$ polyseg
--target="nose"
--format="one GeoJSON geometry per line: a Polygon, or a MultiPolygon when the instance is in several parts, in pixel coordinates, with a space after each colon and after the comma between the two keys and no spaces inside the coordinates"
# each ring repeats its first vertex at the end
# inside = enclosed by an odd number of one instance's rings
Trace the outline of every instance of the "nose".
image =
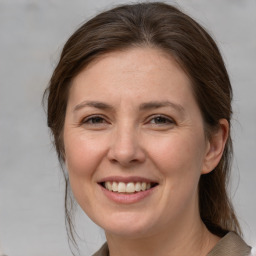
{"type": "Polygon", "coordinates": [[[130,127],[130,125],[128,126],[116,128],[112,135],[112,139],[108,153],[108,159],[113,163],[117,163],[122,166],[124,167],[128,167],[132,165],[137,163],[141,163],[145,161],[146,157],[145,151],[143,149],[142,145],[140,145],[140,139],[138,133],[135,128],[130,127]]]}

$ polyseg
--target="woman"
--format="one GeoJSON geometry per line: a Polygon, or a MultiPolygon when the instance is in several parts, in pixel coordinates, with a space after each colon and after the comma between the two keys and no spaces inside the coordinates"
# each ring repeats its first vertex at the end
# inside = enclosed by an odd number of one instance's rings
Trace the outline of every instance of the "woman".
{"type": "Polygon", "coordinates": [[[121,6],[98,15],[79,28],[70,38],[65,45],[59,62],[53,74],[47,91],[48,99],[48,124],[51,129],[60,162],[65,165],[68,171],[66,175],[66,214],[71,240],[73,236],[71,217],[72,201],[69,192],[69,184],[76,200],[86,214],[105,231],[107,242],[95,255],[97,256],[136,255],[249,255],[251,248],[239,237],[240,227],[226,191],[232,152],[232,142],[230,136],[230,128],[232,91],[228,75],[216,44],[206,31],[192,19],[177,9],[164,3],[142,3],[121,6]]]}

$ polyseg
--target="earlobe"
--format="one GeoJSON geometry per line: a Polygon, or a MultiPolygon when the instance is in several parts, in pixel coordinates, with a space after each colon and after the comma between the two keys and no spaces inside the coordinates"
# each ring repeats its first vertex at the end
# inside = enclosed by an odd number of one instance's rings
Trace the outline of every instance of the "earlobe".
{"type": "Polygon", "coordinates": [[[229,135],[229,124],[227,120],[225,119],[220,119],[219,121],[219,125],[218,130],[214,132],[211,136],[211,137],[207,143],[207,146],[206,153],[202,170],[202,174],[206,174],[212,171],[218,164],[222,156],[226,143],[227,139],[229,135]]]}

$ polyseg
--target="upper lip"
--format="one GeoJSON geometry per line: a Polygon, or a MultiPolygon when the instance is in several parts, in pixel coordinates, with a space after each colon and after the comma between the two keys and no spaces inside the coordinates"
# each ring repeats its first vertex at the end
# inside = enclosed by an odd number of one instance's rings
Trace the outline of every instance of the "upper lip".
{"type": "Polygon", "coordinates": [[[109,181],[124,182],[124,183],[133,182],[139,182],[154,183],[158,183],[157,181],[149,178],[147,178],[136,176],[125,177],[121,176],[107,176],[109,177],[102,178],[102,179],[97,182],[100,183],[101,183],[109,181]]]}

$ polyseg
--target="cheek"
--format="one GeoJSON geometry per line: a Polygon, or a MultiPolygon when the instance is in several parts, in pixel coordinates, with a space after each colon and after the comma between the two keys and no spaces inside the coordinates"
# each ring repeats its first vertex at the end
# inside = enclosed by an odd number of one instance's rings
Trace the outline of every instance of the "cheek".
{"type": "Polygon", "coordinates": [[[195,205],[197,205],[197,199],[198,183],[200,178],[204,155],[204,140],[191,134],[187,134],[187,136],[179,136],[178,134],[167,140],[158,140],[158,147],[154,152],[155,166],[161,171],[164,178],[165,193],[162,199],[163,205],[167,208],[166,212],[172,212],[173,206],[177,211],[173,214],[182,212],[186,209],[194,209],[195,205]]]}
{"type": "Polygon", "coordinates": [[[158,140],[151,144],[150,148],[149,153],[151,159],[157,167],[162,173],[166,177],[170,177],[179,179],[185,181],[186,176],[189,179],[194,177],[197,179],[201,172],[204,156],[204,139],[200,137],[196,137],[194,134],[190,134],[182,135],[177,133],[172,135],[168,137],[158,138],[158,140]]]}
{"type": "Polygon", "coordinates": [[[68,169],[70,175],[83,176],[91,176],[99,164],[104,153],[103,149],[102,144],[87,136],[83,136],[82,134],[67,134],[64,141],[65,147],[66,165],[68,169]]]}
{"type": "Polygon", "coordinates": [[[97,142],[89,136],[85,136],[82,134],[77,133],[67,132],[64,137],[65,153],[66,159],[65,163],[68,171],[70,185],[75,198],[78,203],[83,209],[85,212],[89,212],[90,208],[91,208],[93,203],[91,199],[94,198],[94,193],[93,186],[91,186],[93,182],[96,182],[95,175],[98,166],[101,162],[104,154],[102,144],[97,141],[97,142]]]}

